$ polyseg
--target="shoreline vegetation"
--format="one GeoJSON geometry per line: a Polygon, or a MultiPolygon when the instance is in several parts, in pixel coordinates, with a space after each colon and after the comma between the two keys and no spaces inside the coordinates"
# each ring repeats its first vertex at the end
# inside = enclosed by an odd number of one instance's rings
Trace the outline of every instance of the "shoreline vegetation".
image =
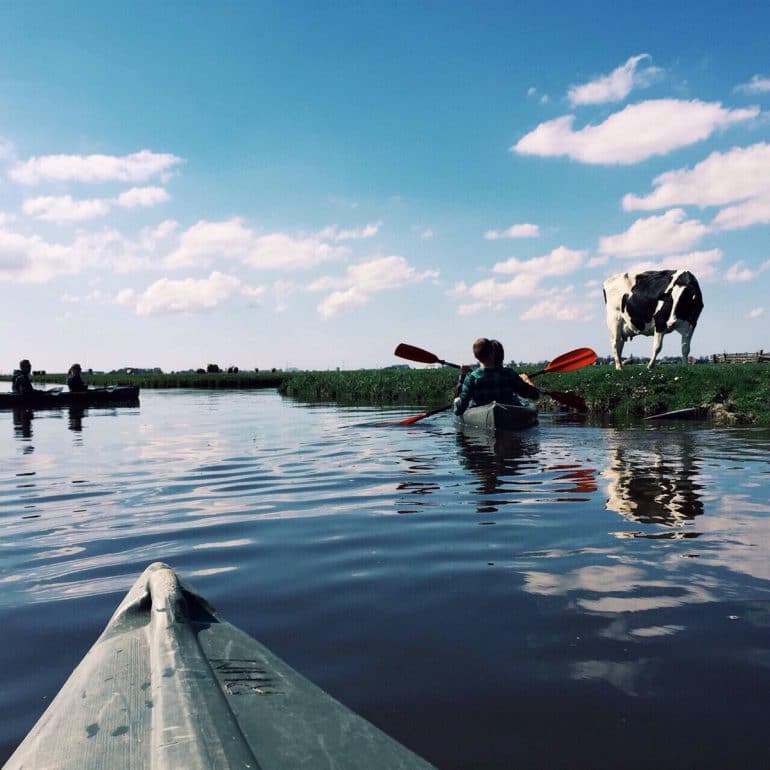
{"type": "MultiPolygon", "coordinates": [[[[766,363],[700,363],[687,366],[664,363],[651,370],[640,364],[628,364],[619,372],[606,363],[564,373],[548,373],[537,380],[541,387],[575,392],[586,400],[591,414],[610,417],[643,418],[674,410],[696,408],[700,415],[719,424],[770,426],[770,366],[766,363]]],[[[135,384],[142,388],[180,388],[235,389],[276,388],[283,395],[305,402],[331,402],[349,405],[403,406],[429,409],[449,403],[452,398],[457,372],[447,368],[414,368],[394,366],[381,369],[336,371],[179,373],[114,373],[83,375],[89,385],[135,384]]],[[[65,384],[67,375],[50,373],[33,379],[48,384],[65,384]]],[[[560,406],[544,395],[538,402],[542,410],[560,412],[560,406]]],[[[536,363],[518,365],[519,371],[533,371],[542,366],[536,363]]],[[[10,381],[10,375],[0,375],[0,380],[10,381]]]]}

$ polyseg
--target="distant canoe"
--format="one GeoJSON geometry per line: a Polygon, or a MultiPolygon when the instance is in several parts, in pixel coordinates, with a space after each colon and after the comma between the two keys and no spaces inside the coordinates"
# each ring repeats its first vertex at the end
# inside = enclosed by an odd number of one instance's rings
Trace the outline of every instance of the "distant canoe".
{"type": "Polygon", "coordinates": [[[338,770],[430,770],[429,764],[300,675],[252,637],[219,617],[210,605],[166,565],[156,562],[146,569],[114,613],[109,624],[5,766],[6,770],[26,768],[56,768],[60,770],[155,768],[200,770],[211,768],[338,770]]]}
{"type": "Polygon", "coordinates": [[[532,406],[521,404],[509,404],[494,401],[486,405],[469,407],[461,416],[456,417],[456,424],[460,427],[467,427],[476,428],[492,432],[518,430],[534,426],[538,421],[538,410],[532,406]]]}
{"type": "Polygon", "coordinates": [[[19,408],[23,409],[56,408],[75,406],[124,405],[136,405],[139,400],[139,386],[114,386],[101,388],[92,388],[85,391],[68,391],[64,389],[38,390],[31,394],[22,395],[10,392],[0,393],[0,408],[4,409],[19,408]]]}

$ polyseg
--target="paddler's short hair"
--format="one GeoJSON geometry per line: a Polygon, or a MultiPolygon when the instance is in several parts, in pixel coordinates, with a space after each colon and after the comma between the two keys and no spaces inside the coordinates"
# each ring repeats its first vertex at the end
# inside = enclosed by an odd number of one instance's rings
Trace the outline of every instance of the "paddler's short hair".
{"type": "Polygon", "coordinates": [[[473,354],[478,361],[485,362],[492,360],[494,357],[494,347],[491,340],[484,337],[480,337],[475,340],[473,344],[473,354]]]}

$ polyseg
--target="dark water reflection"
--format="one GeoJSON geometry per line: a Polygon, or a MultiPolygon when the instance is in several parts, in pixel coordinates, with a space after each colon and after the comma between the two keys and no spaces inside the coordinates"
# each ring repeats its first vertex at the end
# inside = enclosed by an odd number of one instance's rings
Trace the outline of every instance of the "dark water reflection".
{"type": "Polygon", "coordinates": [[[770,700],[770,437],[768,431],[718,429],[684,424],[614,427],[544,417],[536,429],[502,439],[455,430],[446,414],[405,428],[379,424],[394,413],[294,405],[271,393],[160,392],[146,393],[140,408],[0,414],[0,524],[0,620],[6,632],[0,651],[0,760],[5,758],[94,639],[138,572],[156,558],[172,563],[227,616],[347,704],[443,768],[761,767],[770,765],[765,722],[770,700]]]}

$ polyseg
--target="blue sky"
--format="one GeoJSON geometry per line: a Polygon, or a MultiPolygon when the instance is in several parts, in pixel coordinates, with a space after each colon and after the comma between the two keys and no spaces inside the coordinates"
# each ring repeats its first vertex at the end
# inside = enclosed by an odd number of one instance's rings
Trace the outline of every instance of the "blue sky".
{"type": "MultiPolygon", "coordinates": [[[[612,273],[650,267],[690,267],[701,282],[706,306],[691,344],[693,355],[770,349],[770,56],[766,45],[770,8],[766,3],[465,3],[345,2],[157,3],[31,2],[0,5],[0,372],[28,356],[36,369],[65,370],[74,360],[98,370],[127,365],[183,369],[210,363],[251,367],[353,368],[396,364],[392,351],[401,340],[427,348],[448,360],[469,361],[471,340],[481,334],[503,340],[508,359],[540,361],[582,344],[610,353],[600,283],[612,273]]],[[[643,337],[626,345],[626,354],[649,355],[652,340],[643,337]]],[[[663,355],[678,354],[678,334],[664,341],[663,355]]]]}

